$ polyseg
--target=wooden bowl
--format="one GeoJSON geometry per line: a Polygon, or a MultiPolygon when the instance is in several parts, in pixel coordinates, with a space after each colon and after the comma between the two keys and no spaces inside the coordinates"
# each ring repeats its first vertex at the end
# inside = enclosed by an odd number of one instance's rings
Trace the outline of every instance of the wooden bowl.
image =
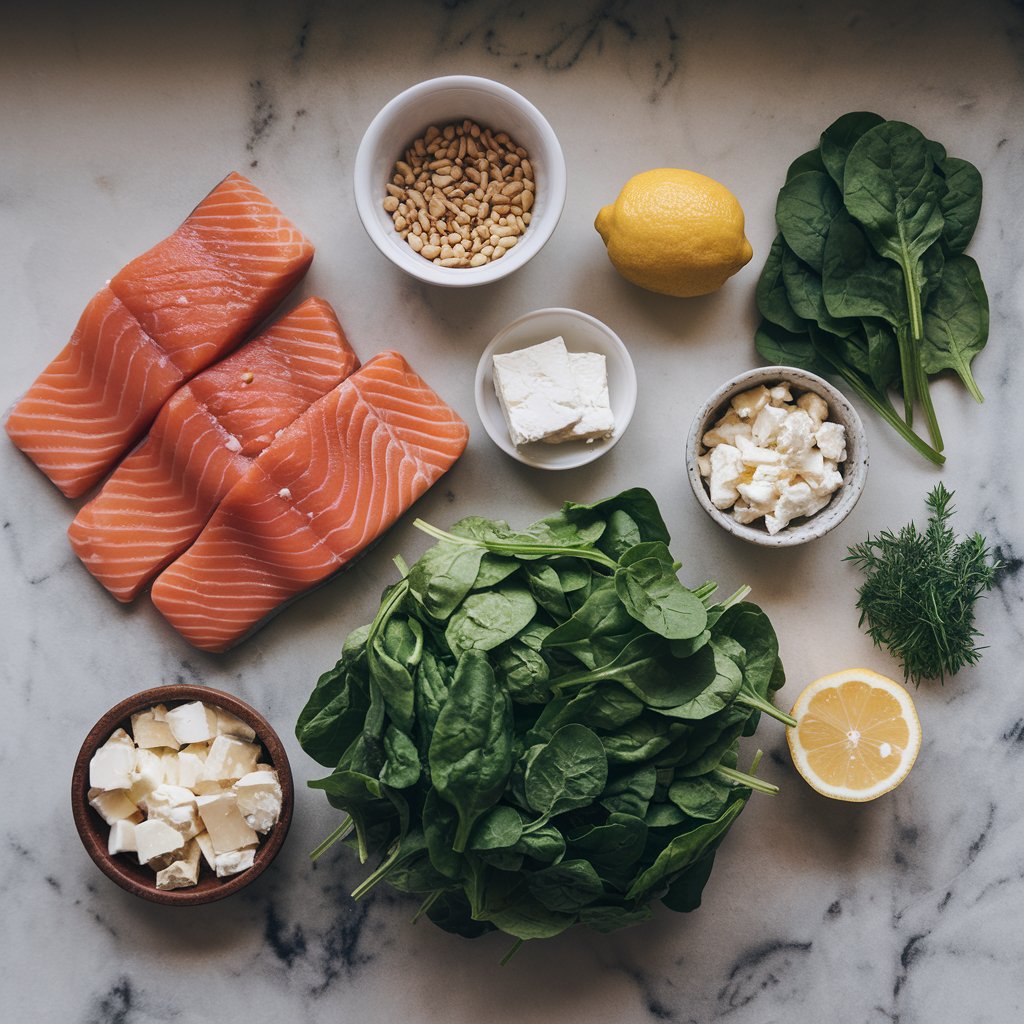
{"type": "Polygon", "coordinates": [[[177,684],[144,690],[122,701],[108,711],[89,732],[76,759],[72,780],[72,809],[77,829],[87,852],[103,873],[128,892],[156,903],[180,906],[204,904],[225,898],[253,882],[271,863],[283,845],[291,823],[294,804],[294,788],[290,766],[283,744],[267,720],[249,705],[233,695],[206,686],[177,684]],[[109,826],[88,802],[90,760],[96,751],[119,726],[130,732],[130,716],[160,703],[170,707],[199,700],[212,707],[218,707],[234,715],[253,729],[265,753],[265,758],[277,771],[282,793],[282,806],[279,820],[261,841],[251,868],[223,879],[216,877],[202,858],[198,885],[183,889],[157,890],[155,870],[139,863],[132,853],[111,855],[108,851],[109,826]]]}

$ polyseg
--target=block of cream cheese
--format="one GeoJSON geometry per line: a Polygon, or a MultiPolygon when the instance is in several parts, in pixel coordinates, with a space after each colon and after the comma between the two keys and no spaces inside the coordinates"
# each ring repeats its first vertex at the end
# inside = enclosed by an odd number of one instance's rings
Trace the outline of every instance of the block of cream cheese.
{"type": "Polygon", "coordinates": [[[576,409],[580,418],[574,425],[555,434],[544,437],[545,443],[559,443],[578,440],[591,441],[612,436],[615,424],[609,394],[606,359],[603,354],[590,352],[568,352],[571,372],[577,389],[576,409]]]}
{"type": "Polygon", "coordinates": [[[534,346],[493,356],[493,377],[496,394],[513,444],[519,446],[537,441],[571,427],[579,421],[578,391],[563,338],[559,336],[534,346]]]}

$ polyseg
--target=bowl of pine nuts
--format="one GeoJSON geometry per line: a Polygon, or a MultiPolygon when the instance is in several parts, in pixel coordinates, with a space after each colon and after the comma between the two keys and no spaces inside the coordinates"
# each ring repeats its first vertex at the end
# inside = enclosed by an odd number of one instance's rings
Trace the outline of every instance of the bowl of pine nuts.
{"type": "Polygon", "coordinates": [[[376,116],[364,134],[355,160],[354,189],[359,216],[374,245],[395,265],[421,281],[451,287],[477,286],[498,280],[528,262],[546,243],[560,218],[566,194],[566,168],[561,148],[549,123],[534,105],[509,87],[484,78],[460,75],[433,79],[413,86],[392,99],[376,116]]]}

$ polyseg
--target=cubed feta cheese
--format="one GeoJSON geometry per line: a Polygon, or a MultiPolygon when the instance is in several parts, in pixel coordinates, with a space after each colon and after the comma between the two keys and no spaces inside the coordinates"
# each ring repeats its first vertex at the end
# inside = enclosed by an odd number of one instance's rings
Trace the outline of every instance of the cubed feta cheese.
{"type": "Polygon", "coordinates": [[[258,843],[258,835],[246,822],[238,808],[235,793],[227,791],[218,794],[197,797],[198,810],[216,854],[225,853],[258,843]]]}
{"type": "Polygon", "coordinates": [[[164,821],[157,819],[147,819],[136,826],[135,833],[138,855],[141,863],[152,864],[178,852],[185,846],[185,840],[181,834],[164,821]]]}
{"type": "Polygon", "coordinates": [[[233,789],[236,795],[237,806],[249,826],[259,833],[266,833],[277,821],[282,807],[282,792],[276,772],[259,771],[247,774],[235,783],[233,789]]]}
{"type": "Polygon", "coordinates": [[[200,849],[203,858],[211,870],[215,870],[215,863],[216,853],[208,833],[204,830],[195,837],[195,841],[200,849]]]}
{"type": "Polygon", "coordinates": [[[164,768],[162,758],[152,750],[140,749],[135,751],[135,767],[132,773],[129,794],[132,800],[137,803],[142,803],[150,792],[164,781],[164,768]]]}
{"type": "Polygon", "coordinates": [[[711,450],[711,473],[709,481],[709,496],[715,507],[722,509],[730,507],[738,496],[737,484],[744,479],[745,470],[738,448],[727,444],[719,444],[711,450]]]}
{"type": "Polygon", "coordinates": [[[768,389],[762,385],[749,390],[734,397],[731,401],[732,408],[742,420],[751,420],[769,403],[770,397],[768,389]]]}
{"type": "Polygon", "coordinates": [[[495,354],[492,361],[495,391],[513,443],[517,447],[569,428],[579,421],[578,392],[563,339],[559,336],[534,346],[507,353],[495,354]]]}
{"type": "Polygon", "coordinates": [[[156,889],[165,890],[182,888],[194,886],[198,880],[200,851],[198,846],[193,840],[186,844],[181,858],[175,860],[166,867],[156,873],[156,889]]]}
{"type": "Polygon", "coordinates": [[[779,452],[766,448],[760,447],[747,438],[739,435],[736,439],[736,446],[740,452],[743,463],[747,466],[772,465],[782,461],[779,452]]]}
{"type": "Polygon", "coordinates": [[[825,458],[835,462],[844,461],[847,455],[845,445],[845,428],[840,424],[832,422],[821,423],[813,435],[818,447],[825,458]]]}
{"type": "Polygon", "coordinates": [[[124,819],[112,822],[108,838],[108,851],[110,855],[129,852],[133,853],[137,852],[136,830],[138,826],[134,823],[124,819]]]}
{"type": "Polygon", "coordinates": [[[773,483],[766,481],[752,481],[748,483],[739,484],[737,490],[747,505],[755,510],[760,510],[760,514],[771,510],[777,497],[777,491],[773,483]]]}
{"type": "Polygon", "coordinates": [[[182,745],[211,740],[217,736],[217,717],[214,711],[199,701],[181,705],[166,712],[166,720],[178,744],[182,745]]]}
{"type": "Polygon", "coordinates": [[[260,751],[259,745],[227,736],[217,736],[212,743],[203,769],[203,779],[209,781],[237,780],[254,770],[260,751]]]}
{"type": "Polygon", "coordinates": [[[606,360],[603,354],[589,352],[569,352],[568,357],[571,370],[577,390],[577,408],[579,420],[572,426],[542,439],[547,443],[559,443],[572,440],[590,441],[611,436],[615,427],[608,386],[606,360]]]}
{"type": "Polygon", "coordinates": [[[205,759],[198,755],[182,751],[176,755],[177,784],[193,791],[196,784],[203,776],[205,759]]]}
{"type": "Polygon", "coordinates": [[[216,856],[215,863],[215,870],[218,877],[225,877],[236,874],[253,866],[255,854],[255,846],[226,852],[216,856]]]}
{"type": "Polygon", "coordinates": [[[817,447],[806,451],[787,456],[787,467],[803,478],[812,488],[820,484],[825,474],[825,460],[817,447]]]}
{"type": "Polygon", "coordinates": [[[164,783],[159,786],[146,797],[145,806],[149,819],[163,820],[177,831],[186,839],[192,838],[200,831],[195,794],[189,789],[164,783]]]}
{"type": "Polygon", "coordinates": [[[782,382],[781,383],[769,389],[769,393],[770,403],[774,406],[780,406],[793,401],[789,383],[782,382]]]}
{"type": "Polygon", "coordinates": [[[135,761],[135,746],[131,738],[123,728],[118,728],[96,752],[90,760],[89,772],[91,788],[106,790],[128,789],[131,785],[131,776],[135,761]]]}
{"type": "Polygon", "coordinates": [[[236,716],[218,707],[215,711],[217,722],[217,734],[235,737],[250,742],[255,740],[256,734],[251,727],[236,716]]]}
{"type": "Polygon", "coordinates": [[[88,802],[100,815],[107,824],[111,825],[120,820],[131,818],[138,810],[137,806],[129,797],[125,790],[101,790],[97,788],[91,788],[88,792],[88,802]]]}
{"type": "Polygon", "coordinates": [[[148,749],[163,747],[167,747],[175,749],[180,745],[173,733],[166,719],[167,709],[162,705],[158,705],[154,709],[131,715],[132,733],[136,746],[148,749]]]}

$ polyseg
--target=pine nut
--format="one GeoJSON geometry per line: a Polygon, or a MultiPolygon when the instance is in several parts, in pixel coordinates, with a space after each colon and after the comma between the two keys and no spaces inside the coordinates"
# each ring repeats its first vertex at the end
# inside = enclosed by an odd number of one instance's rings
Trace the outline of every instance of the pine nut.
{"type": "Polygon", "coordinates": [[[506,132],[495,132],[468,120],[443,126],[431,125],[404,152],[404,159],[396,159],[389,182],[385,183],[384,209],[391,217],[397,233],[414,251],[437,265],[454,268],[479,267],[502,257],[514,247],[529,225],[536,187],[527,151],[511,140],[506,132]]]}

